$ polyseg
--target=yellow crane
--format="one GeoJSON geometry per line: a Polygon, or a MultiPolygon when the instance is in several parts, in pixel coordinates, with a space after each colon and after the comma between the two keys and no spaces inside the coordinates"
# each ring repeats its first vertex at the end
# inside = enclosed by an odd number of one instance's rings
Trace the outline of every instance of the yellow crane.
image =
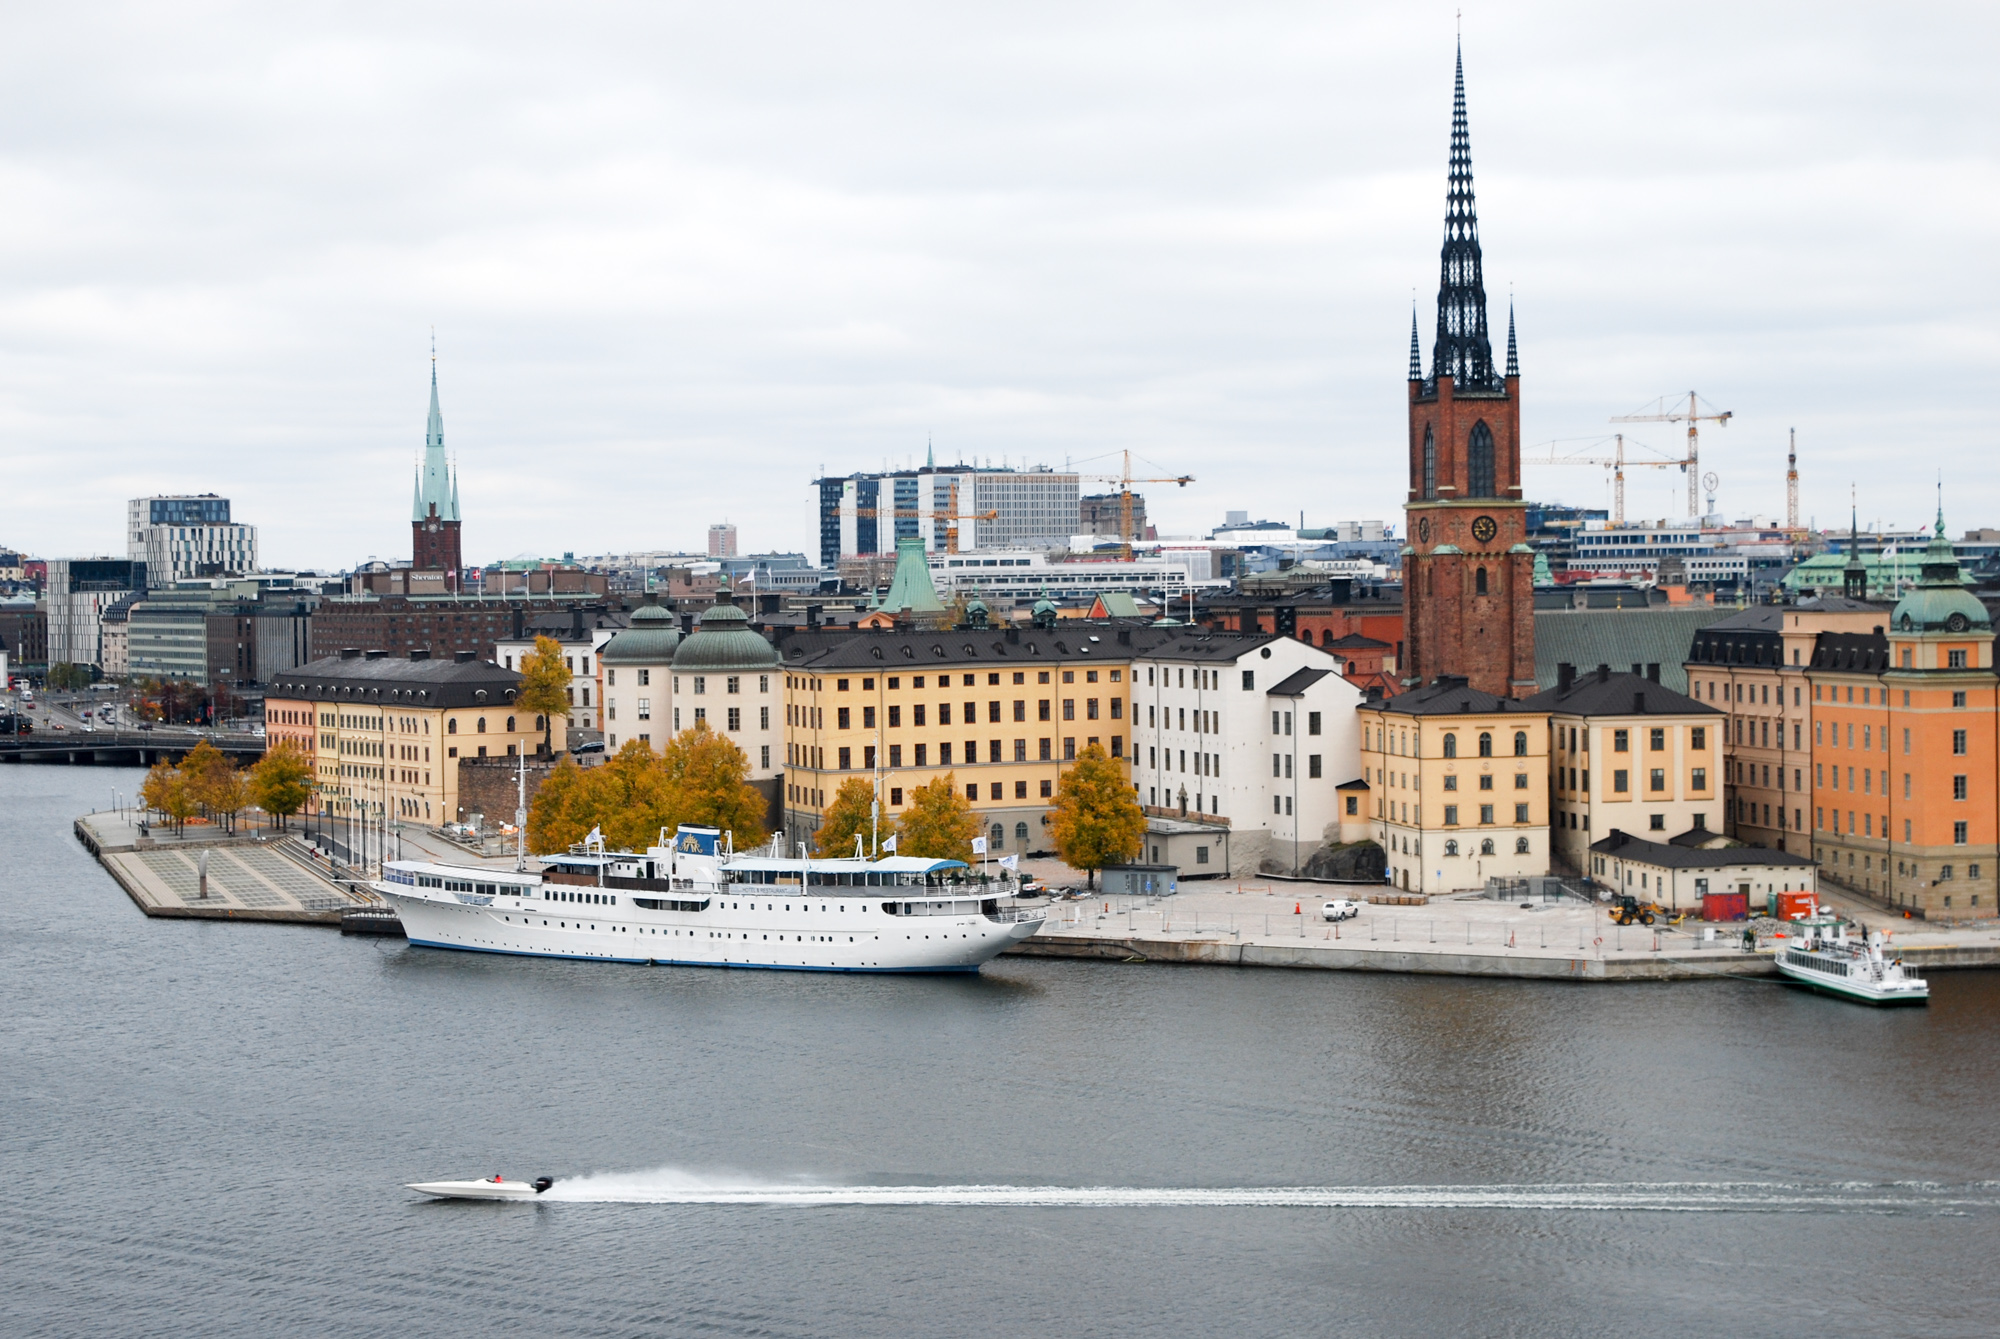
{"type": "Polygon", "coordinates": [[[929,517],[934,520],[948,522],[945,533],[947,553],[955,554],[959,552],[959,533],[958,522],[963,520],[988,521],[997,519],[999,513],[995,510],[971,513],[960,513],[958,509],[958,485],[954,482],[949,485],[948,509],[944,512],[929,512],[907,508],[857,508],[854,514],[858,517],[890,516],[896,518],[912,518],[929,517]]]}
{"type": "Polygon", "coordinates": [[[1655,402],[1652,411],[1612,417],[1611,422],[1685,422],[1687,426],[1687,455],[1680,465],[1688,477],[1688,513],[1691,519],[1701,516],[1699,491],[1700,485],[1698,424],[1703,421],[1712,421],[1724,426],[1733,415],[1731,410],[1717,412],[1709,405],[1710,412],[1702,412],[1703,407],[1694,391],[1689,391],[1685,408],[1669,408],[1665,396],[1655,402]]]}
{"type": "MultiPolygon", "coordinates": [[[[1622,527],[1625,522],[1625,471],[1628,466],[1636,468],[1664,468],[1685,464],[1678,459],[1627,459],[1625,434],[1614,434],[1615,452],[1610,456],[1583,454],[1557,455],[1557,442],[1549,442],[1550,454],[1538,462],[1559,465],[1594,465],[1613,470],[1614,487],[1613,524],[1622,527]]],[[[1602,438],[1592,444],[1602,446],[1602,438]]]]}
{"type": "Polygon", "coordinates": [[[1128,561],[1132,555],[1132,541],[1144,537],[1134,534],[1132,483],[1171,482],[1182,488],[1194,481],[1194,476],[1139,477],[1132,474],[1132,453],[1128,450],[1121,452],[1123,469],[1117,475],[1080,473],[1077,478],[1118,484],[1120,489],[1120,506],[1119,557],[1128,561]]]}

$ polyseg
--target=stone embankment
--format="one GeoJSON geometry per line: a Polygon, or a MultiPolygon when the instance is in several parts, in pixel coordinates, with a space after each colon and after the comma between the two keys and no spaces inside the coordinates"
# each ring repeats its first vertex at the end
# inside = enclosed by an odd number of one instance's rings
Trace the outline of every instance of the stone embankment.
{"type": "Polygon", "coordinates": [[[374,895],[335,880],[314,867],[314,860],[294,838],[270,839],[263,835],[227,836],[217,833],[178,837],[141,832],[128,813],[114,812],[89,814],[75,821],[74,833],[145,915],[153,917],[253,921],[340,926],[342,911],[375,903],[374,895]]]}

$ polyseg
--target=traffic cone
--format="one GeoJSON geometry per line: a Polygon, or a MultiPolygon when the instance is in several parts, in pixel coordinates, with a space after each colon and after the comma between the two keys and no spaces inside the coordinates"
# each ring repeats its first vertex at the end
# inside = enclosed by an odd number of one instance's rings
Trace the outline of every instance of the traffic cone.
{"type": "Polygon", "coordinates": [[[1302,914],[1302,904],[1295,903],[1295,914],[1302,914]]]}

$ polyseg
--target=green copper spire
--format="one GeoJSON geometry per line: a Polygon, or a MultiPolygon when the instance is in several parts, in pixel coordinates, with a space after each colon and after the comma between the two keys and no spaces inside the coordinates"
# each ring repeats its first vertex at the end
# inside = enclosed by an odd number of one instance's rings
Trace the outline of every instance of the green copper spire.
{"type": "Polygon", "coordinates": [[[455,474],[445,453],[437,380],[435,352],[433,352],[433,369],[424,458],[418,470],[413,507],[413,521],[425,521],[434,505],[439,520],[459,521],[459,514],[455,474]]]}
{"type": "Polygon", "coordinates": [[[902,538],[897,541],[897,562],[889,589],[874,607],[896,615],[906,609],[917,615],[938,614],[944,610],[931,578],[922,539],[902,538]]]}

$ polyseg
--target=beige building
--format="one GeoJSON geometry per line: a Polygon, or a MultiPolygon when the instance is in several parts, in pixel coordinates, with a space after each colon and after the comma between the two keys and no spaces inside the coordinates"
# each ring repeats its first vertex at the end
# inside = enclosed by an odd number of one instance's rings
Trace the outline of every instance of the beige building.
{"type": "Polygon", "coordinates": [[[522,659],[534,650],[538,636],[558,641],[571,677],[567,726],[572,729],[603,731],[603,700],[596,660],[601,648],[628,625],[626,615],[603,609],[588,610],[579,608],[530,620],[521,637],[495,641],[496,662],[503,668],[518,671],[522,659]]]}
{"type": "Polygon", "coordinates": [[[1474,689],[1461,677],[1444,677],[1390,699],[1365,702],[1359,709],[1361,764],[1373,810],[1372,834],[1386,851],[1391,884],[1413,892],[1438,893],[1483,887],[1489,877],[1520,878],[1549,872],[1549,728],[1547,711],[1474,689]]]}
{"type": "Polygon", "coordinates": [[[1658,843],[1691,831],[1724,835],[1721,775],[1723,713],[1647,678],[1601,668],[1576,680],[1565,674],[1557,687],[1526,699],[1523,704],[1549,713],[1549,792],[1553,855],[1578,873],[1587,871],[1590,847],[1615,828],[1658,843]]]}
{"type": "Polygon", "coordinates": [[[1817,869],[1806,855],[1746,846],[1712,846],[1652,841],[1615,828],[1589,848],[1588,873],[1593,880],[1620,893],[1676,910],[1701,911],[1703,897],[1711,893],[1738,893],[1746,896],[1749,916],[1765,914],[1770,893],[1788,891],[1817,892],[1817,869]]]}
{"type": "Polygon", "coordinates": [[[1883,606],[1833,595],[1791,606],[1754,606],[1697,631],[1686,664],[1690,697],[1723,713],[1722,805],[1725,831],[1740,841],[1772,849],[1809,853],[1810,775],[1812,757],[1808,673],[1817,639],[1823,633],[1867,634],[1885,624],[1889,611],[1883,606]]]}
{"type": "Polygon", "coordinates": [[[458,798],[458,759],[531,753],[541,742],[541,721],[512,710],[520,675],[464,652],[451,661],[434,660],[421,650],[404,659],[391,659],[381,652],[350,652],[281,672],[270,685],[266,700],[267,742],[274,747],[287,733],[270,727],[305,720],[312,733],[316,779],[311,811],[339,817],[357,816],[374,822],[436,825],[465,819],[458,798]]]}

